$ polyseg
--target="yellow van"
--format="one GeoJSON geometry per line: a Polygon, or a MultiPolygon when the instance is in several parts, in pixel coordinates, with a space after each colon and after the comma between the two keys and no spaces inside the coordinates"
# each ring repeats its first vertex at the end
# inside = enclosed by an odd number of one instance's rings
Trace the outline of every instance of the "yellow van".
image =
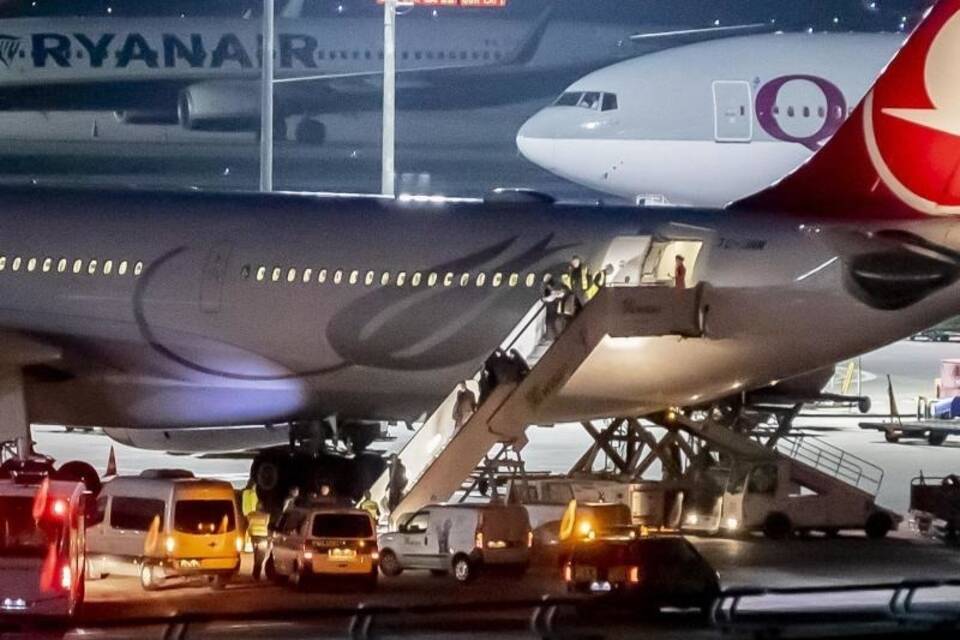
{"type": "Polygon", "coordinates": [[[96,503],[94,514],[87,522],[87,575],[93,579],[112,574],[138,576],[144,590],[156,589],[173,577],[207,577],[218,589],[224,586],[238,573],[244,534],[233,488],[228,482],[196,478],[186,470],[146,470],[138,476],[118,477],[105,482],[96,503]]]}

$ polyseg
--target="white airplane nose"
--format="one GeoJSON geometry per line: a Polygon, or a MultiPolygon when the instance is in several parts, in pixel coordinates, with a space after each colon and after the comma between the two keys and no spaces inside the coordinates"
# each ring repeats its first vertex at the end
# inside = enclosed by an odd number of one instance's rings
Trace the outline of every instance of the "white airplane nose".
{"type": "Polygon", "coordinates": [[[539,113],[526,122],[520,129],[516,138],[516,143],[519,151],[528,160],[547,170],[553,170],[554,151],[556,142],[554,138],[544,134],[541,130],[543,128],[539,122],[539,113]]]}

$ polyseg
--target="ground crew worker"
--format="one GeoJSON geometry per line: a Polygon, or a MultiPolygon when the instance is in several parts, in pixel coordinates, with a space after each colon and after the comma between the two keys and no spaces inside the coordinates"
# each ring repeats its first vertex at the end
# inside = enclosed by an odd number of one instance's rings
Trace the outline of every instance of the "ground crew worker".
{"type": "Polygon", "coordinates": [[[593,298],[602,288],[606,286],[608,276],[613,274],[613,266],[609,264],[608,265],[596,273],[591,280],[591,286],[587,293],[588,300],[593,298]]]}
{"type": "Polygon", "coordinates": [[[241,511],[245,517],[256,511],[259,503],[258,497],[256,493],[255,483],[253,479],[251,478],[241,493],[241,511]]]}
{"type": "Polygon", "coordinates": [[[675,282],[675,287],[678,289],[686,289],[686,268],[684,262],[684,257],[681,255],[677,255],[675,259],[675,272],[674,276],[675,282]]]}
{"type": "Polygon", "coordinates": [[[576,296],[568,286],[564,284],[559,305],[560,309],[558,335],[563,332],[579,311],[580,306],[576,296]]]}
{"type": "Polygon", "coordinates": [[[299,489],[296,485],[290,488],[288,496],[285,500],[283,504],[283,512],[285,512],[296,505],[299,497],[299,489]]]}
{"type": "Polygon", "coordinates": [[[253,580],[259,580],[267,554],[269,543],[269,514],[262,510],[259,500],[255,510],[247,515],[248,531],[254,555],[253,562],[253,580]]]}
{"type": "Polygon", "coordinates": [[[405,466],[396,453],[391,454],[388,468],[390,473],[387,494],[387,507],[390,512],[393,512],[401,500],[408,481],[406,474],[405,466]]]}
{"type": "Polygon", "coordinates": [[[580,257],[575,255],[571,260],[563,277],[563,284],[571,290],[577,299],[579,305],[581,306],[588,301],[588,292],[592,285],[592,279],[588,267],[582,263],[580,257]]]}
{"type": "Polygon", "coordinates": [[[510,366],[510,370],[511,380],[518,383],[529,374],[530,368],[525,358],[515,349],[511,349],[507,354],[507,361],[510,366]]]}
{"type": "Polygon", "coordinates": [[[359,505],[360,509],[368,512],[375,522],[379,521],[380,512],[378,504],[372,498],[370,491],[366,491],[364,494],[364,498],[359,505]]]}
{"type": "Polygon", "coordinates": [[[460,382],[458,388],[458,392],[453,410],[454,428],[454,432],[458,431],[469,419],[477,408],[477,401],[475,395],[467,386],[465,382],[460,382]]]}
{"type": "Polygon", "coordinates": [[[545,307],[545,337],[549,340],[554,340],[558,337],[560,330],[560,302],[563,296],[562,289],[556,285],[552,274],[547,274],[544,279],[544,286],[541,300],[545,307]]]}

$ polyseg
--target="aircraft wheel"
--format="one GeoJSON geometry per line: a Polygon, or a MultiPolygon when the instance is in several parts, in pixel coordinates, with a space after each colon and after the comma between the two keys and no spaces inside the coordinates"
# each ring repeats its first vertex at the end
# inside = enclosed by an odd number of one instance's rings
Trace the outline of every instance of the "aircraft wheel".
{"type": "Polygon", "coordinates": [[[897,443],[899,440],[899,435],[891,431],[885,431],[884,435],[886,442],[891,443],[897,443]]]}
{"type": "Polygon", "coordinates": [[[261,453],[255,458],[251,468],[251,476],[254,480],[258,497],[268,510],[279,509],[287,495],[288,489],[288,480],[286,470],[289,467],[287,457],[280,453],[275,451],[261,453]]]}
{"type": "Polygon", "coordinates": [[[70,480],[82,482],[91,493],[96,497],[99,493],[102,485],[98,474],[93,466],[83,461],[76,460],[65,463],[56,471],[55,476],[57,479],[70,480]]]}
{"type": "Polygon", "coordinates": [[[297,125],[294,132],[294,137],[297,142],[316,146],[320,146],[325,143],[327,135],[327,129],[325,124],[309,117],[304,117],[297,125]]]}
{"type": "Polygon", "coordinates": [[[869,397],[864,396],[859,398],[857,402],[857,406],[859,413],[863,414],[867,414],[870,410],[872,405],[869,397]]]}

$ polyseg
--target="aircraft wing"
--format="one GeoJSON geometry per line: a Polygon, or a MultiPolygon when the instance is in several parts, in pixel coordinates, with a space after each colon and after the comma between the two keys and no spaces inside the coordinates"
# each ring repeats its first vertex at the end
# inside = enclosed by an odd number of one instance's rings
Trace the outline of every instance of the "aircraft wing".
{"type": "Polygon", "coordinates": [[[667,48],[730,37],[763,33],[770,33],[778,30],[773,23],[762,22],[734,25],[684,29],[656,32],[647,32],[630,35],[630,40],[636,44],[653,44],[663,48],[667,48]]]}

